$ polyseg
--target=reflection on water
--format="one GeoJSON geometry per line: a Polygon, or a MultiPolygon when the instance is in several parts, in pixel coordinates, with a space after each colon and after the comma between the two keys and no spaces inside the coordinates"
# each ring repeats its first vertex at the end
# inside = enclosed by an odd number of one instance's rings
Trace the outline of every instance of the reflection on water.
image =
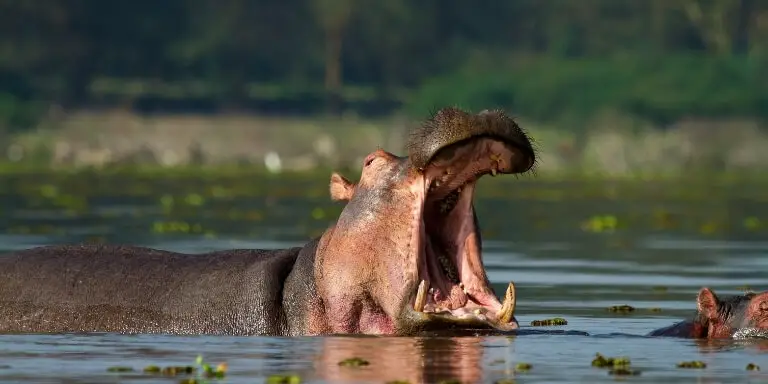
{"type": "MultiPolygon", "coordinates": [[[[754,363],[768,369],[768,341],[701,341],[643,337],[646,333],[691,315],[697,290],[706,284],[720,294],[735,294],[746,288],[768,290],[765,274],[768,263],[768,207],[752,188],[715,186],[706,194],[688,195],[684,187],[628,189],[605,196],[597,186],[525,183],[494,189],[482,181],[477,208],[485,240],[485,260],[494,289],[501,293],[509,280],[515,280],[518,291],[518,319],[527,331],[517,336],[419,337],[321,337],[299,338],[134,336],[112,335],[0,335],[0,381],[37,383],[178,382],[178,378],[148,377],[140,372],[145,365],[189,365],[199,353],[212,363],[227,362],[231,369],[225,383],[259,383],[268,375],[296,373],[306,382],[437,382],[454,379],[464,383],[491,382],[510,377],[522,382],[615,382],[606,371],[589,366],[596,352],[609,356],[628,356],[641,375],[627,380],[651,383],[677,381],[715,383],[768,381],[768,373],[746,371],[746,364],[754,363]],[[568,326],[533,328],[527,325],[534,319],[566,317],[568,326]],[[707,369],[677,369],[677,361],[704,360],[707,369]],[[353,357],[365,359],[371,364],[358,368],[339,366],[339,361],[353,357]],[[634,306],[636,311],[624,315],[607,311],[606,307],[623,304],[634,306]],[[107,366],[132,365],[139,373],[108,373],[107,366]],[[617,225],[606,229],[599,221],[608,214],[617,225]],[[517,363],[533,364],[530,372],[515,372],[517,363]],[[552,190],[567,191],[554,200],[552,190]]],[[[262,183],[227,179],[197,180],[111,179],[89,189],[94,180],[34,176],[0,179],[0,252],[47,244],[88,241],[130,243],[192,253],[231,248],[279,248],[298,245],[320,232],[342,207],[327,200],[327,180],[269,180],[262,183]]]]}
{"type": "Polygon", "coordinates": [[[483,347],[481,338],[389,338],[384,342],[379,338],[357,338],[335,337],[321,340],[322,351],[316,358],[314,368],[316,378],[330,382],[386,382],[398,380],[405,380],[412,383],[431,382],[438,382],[442,380],[456,379],[468,383],[479,382],[483,377],[483,347]],[[374,363],[364,369],[352,369],[337,364],[348,357],[358,357],[374,363]]]}

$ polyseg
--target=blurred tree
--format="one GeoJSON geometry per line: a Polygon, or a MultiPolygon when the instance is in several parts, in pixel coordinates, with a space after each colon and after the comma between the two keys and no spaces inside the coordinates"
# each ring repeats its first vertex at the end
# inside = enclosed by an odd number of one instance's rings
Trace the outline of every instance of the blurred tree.
{"type": "Polygon", "coordinates": [[[342,48],[345,28],[349,23],[355,4],[355,0],[310,0],[314,16],[323,29],[325,38],[324,42],[325,48],[325,79],[324,83],[327,94],[327,113],[338,114],[341,108],[341,92],[343,83],[342,72],[342,48]]]}
{"type": "Polygon", "coordinates": [[[594,112],[603,108],[621,108],[643,116],[663,116],[664,121],[708,110],[744,115],[760,115],[768,103],[765,63],[768,46],[768,0],[508,0],[478,0],[470,4],[460,0],[218,0],[181,0],[114,2],[99,0],[61,0],[53,2],[0,0],[0,102],[6,125],[29,125],[46,110],[46,105],[58,104],[71,108],[124,105],[143,111],[249,109],[261,112],[297,113],[340,112],[344,107],[363,113],[371,111],[389,113],[406,103],[422,108],[464,100],[519,108],[538,116],[594,112]],[[692,77],[690,66],[697,66],[697,78],[692,77]]]}

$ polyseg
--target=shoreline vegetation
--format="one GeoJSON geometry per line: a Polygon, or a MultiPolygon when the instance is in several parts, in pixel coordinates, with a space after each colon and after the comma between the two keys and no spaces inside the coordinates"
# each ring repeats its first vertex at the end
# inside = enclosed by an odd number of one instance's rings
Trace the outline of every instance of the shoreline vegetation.
{"type": "MultiPolygon", "coordinates": [[[[399,155],[403,154],[405,132],[420,120],[396,115],[385,118],[361,118],[351,115],[340,117],[271,117],[243,114],[198,115],[192,114],[143,115],[119,110],[50,113],[36,128],[0,137],[0,173],[94,170],[107,171],[206,173],[226,172],[272,174],[300,174],[334,170],[356,173],[363,158],[369,153],[379,147],[399,155]]],[[[576,178],[637,179],[715,178],[722,179],[762,178],[768,168],[768,133],[757,119],[682,119],[663,128],[619,113],[605,112],[577,124],[559,123],[538,123],[519,116],[516,120],[532,137],[540,155],[535,174],[521,178],[548,179],[576,178]]]]}

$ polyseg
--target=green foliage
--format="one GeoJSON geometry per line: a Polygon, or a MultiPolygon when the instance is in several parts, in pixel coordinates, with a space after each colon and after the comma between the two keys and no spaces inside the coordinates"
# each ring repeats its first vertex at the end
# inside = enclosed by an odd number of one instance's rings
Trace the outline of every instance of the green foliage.
{"type": "Polygon", "coordinates": [[[12,132],[31,127],[40,121],[43,111],[42,103],[38,101],[27,101],[21,100],[13,94],[0,91],[0,133],[4,132],[12,132]]]}
{"type": "Polygon", "coordinates": [[[755,116],[766,117],[768,113],[768,83],[761,81],[763,64],[757,60],[744,57],[716,58],[704,56],[680,55],[661,59],[640,56],[609,59],[562,59],[544,58],[519,65],[479,71],[470,67],[454,73],[432,79],[412,95],[409,110],[415,114],[444,105],[457,105],[474,110],[496,107],[509,108],[514,112],[542,121],[552,120],[564,116],[588,117],[606,109],[616,110],[660,123],[667,122],[690,115],[715,117],[732,116],[755,116]]]}
{"type": "Polygon", "coordinates": [[[4,2],[0,21],[0,126],[7,130],[34,126],[50,104],[68,109],[121,106],[144,112],[213,112],[225,109],[312,114],[326,108],[326,96],[339,94],[345,110],[367,115],[392,113],[403,107],[423,117],[425,110],[456,103],[474,109],[501,106],[538,119],[561,119],[589,115],[600,109],[615,109],[662,122],[689,115],[720,116],[762,116],[768,108],[766,81],[759,73],[765,64],[756,58],[768,54],[768,2],[628,0],[596,0],[592,1],[530,0],[476,2],[337,0],[222,0],[215,2],[196,0],[166,0],[162,8],[146,2],[112,2],[62,0],[52,4],[29,1],[4,2]],[[497,57],[516,58],[511,65],[498,64],[497,57]],[[486,66],[470,59],[480,56],[490,57],[486,66]]]}

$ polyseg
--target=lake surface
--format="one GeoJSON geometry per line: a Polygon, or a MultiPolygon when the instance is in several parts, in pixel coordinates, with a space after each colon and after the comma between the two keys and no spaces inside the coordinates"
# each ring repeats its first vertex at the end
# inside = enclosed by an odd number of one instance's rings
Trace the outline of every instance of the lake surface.
{"type": "MultiPolygon", "coordinates": [[[[484,236],[484,261],[497,293],[512,279],[518,288],[518,319],[525,329],[543,332],[515,336],[410,338],[398,337],[324,337],[308,338],[136,336],[114,335],[0,335],[0,382],[45,383],[177,383],[184,377],[165,377],[141,373],[145,366],[191,365],[199,354],[212,364],[228,363],[227,383],[255,383],[275,374],[297,374],[305,382],[439,382],[454,379],[464,383],[493,382],[505,378],[527,383],[566,382],[692,382],[721,383],[768,382],[768,373],[745,370],[749,362],[768,369],[768,342],[715,342],[643,337],[648,332],[692,315],[698,289],[707,285],[720,294],[737,294],[748,288],[758,291],[768,289],[768,189],[759,182],[621,182],[581,181],[559,182],[531,179],[498,178],[481,181],[476,206],[484,236]],[[597,352],[610,357],[628,356],[640,376],[618,378],[589,365],[597,352]],[[569,324],[555,327],[530,327],[531,320],[563,316],[569,324]],[[355,368],[338,366],[339,361],[353,357],[367,359],[371,365],[355,368]],[[676,363],[694,360],[706,362],[706,369],[679,369],[676,363]],[[637,308],[630,314],[608,312],[607,307],[624,304],[637,308]],[[135,373],[107,372],[110,366],[131,366],[135,373]],[[528,372],[514,372],[518,362],[533,365],[528,372]]],[[[20,173],[0,176],[0,252],[56,243],[95,242],[128,243],[193,253],[230,248],[275,248],[297,245],[320,233],[343,207],[328,200],[328,177],[268,177],[245,173],[199,174],[127,174],[113,173],[46,174],[20,173]]]]}

